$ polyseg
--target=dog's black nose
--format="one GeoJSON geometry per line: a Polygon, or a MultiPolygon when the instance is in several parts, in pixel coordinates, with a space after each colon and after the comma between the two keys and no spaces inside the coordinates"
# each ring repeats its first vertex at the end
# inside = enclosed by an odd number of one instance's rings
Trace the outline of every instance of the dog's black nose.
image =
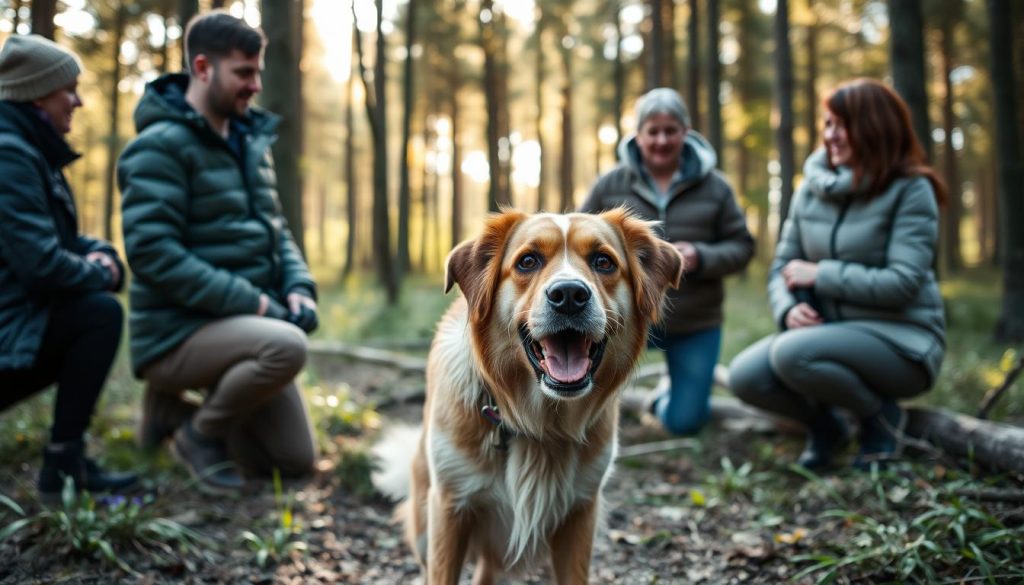
{"type": "Polygon", "coordinates": [[[566,315],[573,315],[583,310],[587,305],[592,295],[586,284],[579,280],[559,281],[547,289],[546,293],[549,304],[557,312],[566,315]]]}

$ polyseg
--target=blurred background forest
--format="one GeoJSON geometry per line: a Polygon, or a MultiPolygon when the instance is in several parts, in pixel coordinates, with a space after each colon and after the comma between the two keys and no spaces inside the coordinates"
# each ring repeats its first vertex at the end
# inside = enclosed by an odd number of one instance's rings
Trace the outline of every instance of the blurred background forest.
{"type": "Polygon", "coordinates": [[[222,7],[264,29],[270,39],[260,104],[283,116],[280,139],[275,146],[283,207],[317,274],[328,281],[356,272],[375,272],[392,303],[409,273],[438,273],[452,244],[475,233],[478,218],[504,204],[527,210],[569,210],[580,202],[598,175],[615,165],[615,145],[635,127],[631,105],[648,88],[661,85],[679,89],[691,108],[695,126],[719,151],[720,166],[733,184],[760,244],[759,256],[768,258],[804,157],[820,143],[821,97],[839,82],[862,75],[887,80],[907,99],[932,161],[949,183],[953,196],[942,223],[941,275],[979,266],[1002,268],[1005,298],[996,336],[1015,340],[1024,334],[1024,234],[1009,227],[1024,225],[1020,141],[1024,133],[1019,96],[1024,95],[1024,3],[998,0],[599,0],[578,3],[570,0],[212,0],[0,0],[0,37],[35,32],[58,39],[81,54],[87,70],[80,81],[85,108],[78,112],[71,142],[84,156],[68,172],[77,196],[84,231],[120,242],[119,201],[113,176],[117,154],[134,133],[131,115],[146,83],[163,72],[181,70],[182,23],[198,11],[222,7]]]}

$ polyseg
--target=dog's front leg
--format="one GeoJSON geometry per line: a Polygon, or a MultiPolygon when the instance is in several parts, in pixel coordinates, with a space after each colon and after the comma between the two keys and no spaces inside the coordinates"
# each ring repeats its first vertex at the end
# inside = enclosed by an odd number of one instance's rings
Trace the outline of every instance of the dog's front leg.
{"type": "MultiPolygon", "coordinates": [[[[568,515],[562,524],[552,535],[550,541],[551,558],[556,582],[560,585],[585,585],[588,581],[591,556],[595,529],[598,505],[596,501],[589,501],[578,504],[568,515]]],[[[601,497],[595,493],[595,499],[601,497]]]]}
{"type": "Polygon", "coordinates": [[[466,554],[473,522],[471,516],[467,511],[459,511],[450,497],[442,487],[433,484],[428,491],[428,530],[429,534],[427,570],[428,574],[428,585],[457,585],[466,554]]]}

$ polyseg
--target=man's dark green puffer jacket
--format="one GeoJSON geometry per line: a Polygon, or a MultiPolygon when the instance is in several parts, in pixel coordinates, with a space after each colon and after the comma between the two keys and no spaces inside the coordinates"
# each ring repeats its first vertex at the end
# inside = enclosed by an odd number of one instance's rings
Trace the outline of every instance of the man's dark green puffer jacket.
{"type": "Polygon", "coordinates": [[[245,118],[232,120],[231,131],[243,134],[241,159],[235,156],[227,142],[184,99],[188,76],[170,73],[149,84],[133,116],[139,136],[123,151],[118,164],[118,180],[122,195],[122,217],[126,255],[134,276],[130,289],[130,323],[132,366],[138,376],[146,366],[176,347],[204,324],[221,318],[257,312],[261,292],[284,304],[287,293],[297,291],[313,296],[316,286],[282,216],[271,152],[278,117],[253,107],[245,118]]]}

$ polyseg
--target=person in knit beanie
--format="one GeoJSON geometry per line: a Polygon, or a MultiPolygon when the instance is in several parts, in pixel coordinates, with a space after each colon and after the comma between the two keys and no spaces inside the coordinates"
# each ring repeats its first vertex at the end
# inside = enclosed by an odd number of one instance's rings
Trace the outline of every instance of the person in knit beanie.
{"type": "Polygon", "coordinates": [[[42,500],[58,501],[65,481],[71,480],[77,489],[115,492],[136,482],[136,474],[107,472],[85,455],[84,435],[118,349],[123,321],[122,307],[113,293],[122,287],[124,267],[111,243],[79,234],[74,199],[62,169],[78,157],[63,137],[70,131],[73,112],[82,104],[77,92],[77,80],[83,68],[76,54],[39,35],[14,35],[0,48],[0,412],[55,383],[54,416],[37,483],[42,500]]]}

